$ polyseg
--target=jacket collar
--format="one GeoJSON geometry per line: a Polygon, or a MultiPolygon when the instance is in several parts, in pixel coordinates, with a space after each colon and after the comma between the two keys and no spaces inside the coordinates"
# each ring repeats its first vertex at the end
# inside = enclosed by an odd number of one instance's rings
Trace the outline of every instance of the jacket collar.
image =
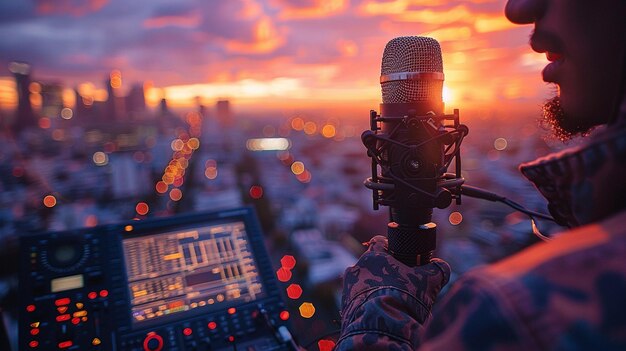
{"type": "Polygon", "coordinates": [[[591,138],[590,142],[584,145],[572,148],[540,158],[534,161],[520,165],[520,172],[531,181],[548,201],[548,209],[559,225],[574,227],[601,220],[626,208],[626,128],[618,127],[603,132],[591,138]]]}

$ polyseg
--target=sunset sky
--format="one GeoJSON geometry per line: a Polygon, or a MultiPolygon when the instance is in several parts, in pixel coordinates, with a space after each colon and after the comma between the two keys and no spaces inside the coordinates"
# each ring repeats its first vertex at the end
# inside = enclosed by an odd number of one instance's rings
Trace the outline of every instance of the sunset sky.
{"type": "Polygon", "coordinates": [[[113,69],[122,71],[123,89],[129,89],[132,83],[146,83],[148,101],[152,106],[164,95],[173,106],[191,106],[197,95],[209,104],[217,98],[230,98],[236,105],[274,108],[331,104],[356,106],[368,109],[380,102],[379,74],[382,52],[386,43],[395,36],[422,35],[434,37],[442,46],[449,106],[501,105],[512,102],[537,102],[546,97],[548,89],[541,80],[540,71],[547,63],[544,55],[532,52],[527,44],[531,26],[514,26],[503,17],[504,0],[223,0],[14,0],[0,2],[0,107],[9,108],[14,104],[13,83],[7,64],[14,60],[32,63],[35,80],[60,82],[70,89],[88,82],[93,90],[103,89],[105,80],[113,69]]]}

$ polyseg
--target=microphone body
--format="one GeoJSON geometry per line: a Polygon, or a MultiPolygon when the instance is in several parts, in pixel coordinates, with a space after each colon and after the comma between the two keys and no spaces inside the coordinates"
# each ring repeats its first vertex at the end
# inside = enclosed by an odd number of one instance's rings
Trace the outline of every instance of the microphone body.
{"type": "MultiPolygon", "coordinates": [[[[388,225],[388,251],[401,262],[411,266],[429,263],[436,245],[436,226],[432,221],[433,207],[446,208],[451,203],[453,196],[443,185],[451,176],[445,174],[452,157],[458,156],[460,142],[467,132],[467,128],[460,128],[457,109],[454,115],[445,116],[442,92],[444,76],[440,45],[435,39],[423,37],[399,37],[390,41],[384,50],[381,68],[382,103],[379,116],[374,110],[370,114],[370,130],[363,133],[362,139],[372,160],[372,178],[367,179],[364,185],[373,190],[375,210],[380,205],[389,206],[390,221],[388,225]],[[455,146],[453,155],[445,152],[455,146]],[[454,121],[453,125],[446,125],[446,121],[454,121]]],[[[457,160],[457,173],[454,178],[460,179],[460,156],[457,160]]]]}

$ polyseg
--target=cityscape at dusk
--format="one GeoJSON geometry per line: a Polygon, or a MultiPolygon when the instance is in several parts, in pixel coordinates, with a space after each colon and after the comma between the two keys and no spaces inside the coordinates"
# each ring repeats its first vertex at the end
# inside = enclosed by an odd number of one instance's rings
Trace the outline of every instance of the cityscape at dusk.
{"type": "MultiPolygon", "coordinates": [[[[382,50],[387,42],[394,37],[406,35],[425,35],[437,39],[441,43],[446,77],[445,92],[447,104],[469,108],[489,105],[499,107],[516,100],[541,102],[548,93],[538,73],[547,62],[545,55],[532,52],[527,46],[531,27],[514,27],[503,16],[504,0],[431,1],[387,0],[313,0],[291,1],[276,0],[194,1],[137,1],[130,3],[120,1],[98,0],[83,1],[69,0],[55,1],[35,1],[3,2],[0,7],[0,108],[13,109],[17,102],[15,87],[7,68],[11,61],[23,61],[33,65],[33,73],[38,79],[61,83],[67,89],[80,88],[83,93],[99,100],[106,99],[106,88],[101,82],[114,70],[122,71],[124,80],[121,89],[126,92],[134,84],[144,84],[147,105],[155,108],[163,97],[174,107],[192,107],[197,97],[207,102],[221,98],[233,99],[240,108],[262,110],[292,110],[325,106],[329,109],[345,107],[369,109],[380,101],[378,80],[382,50]]],[[[73,100],[68,97],[65,103],[71,107],[73,100]]]]}
{"type": "MultiPolygon", "coordinates": [[[[514,26],[503,17],[504,0],[230,0],[226,1],[25,0],[0,2],[0,246],[9,247],[23,234],[103,228],[107,225],[251,206],[256,210],[279,290],[286,303],[278,317],[294,326],[291,332],[299,345],[312,345],[308,350],[331,350],[337,338],[343,272],[365,249],[362,243],[387,230],[388,211],[372,209],[372,192],[362,184],[371,173],[371,162],[360,136],[369,126],[369,112],[381,103],[380,72],[382,51],[389,40],[401,36],[430,36],[441,44],[445,77],[443,96],[447,113],[459,108],[461,121],[470,131],[462,147],[462,175],[468,184],[487,188],[543,213],[546,203],[518,171],[519,164],[563,147],[536,124],[544,102],[554,90],[542,81],[540,71],[548,63],[545,55],[533,52],[528,45],[531,26],[514,26]]],[[[454,266],[451,282],[472,268],[499,259],[537,242],[527,217],[503,205],[464,197],[462,204],[434,210],[433,220],[438,226],[438,255],[454,266]]],[[[16,280],[0,279],[0,302],[17,304],[16,280]]],[[[7,308],[6,326],[9,342],[17,351],[17,312],[7,308]]],[[[128,340],[128,350],[161,350],[148,345],[156,334],[143,333],[141,341],[128,340]]],[[[186,323],[179,336],[188,342],[199,333],[186,323]]],[[[32,350],[44,343],[31,326],[28,342],[32,350]]],[[[155,307],[156,313],[137,310],[137,319],[155,318],[166,312],[155,307]]],[[[196,267],[210,254],[186,248],[192,251],[196,267]]],[[[188,306],[226,303],[224,296],[188,306]]],[[[2,268],[7,277],[21,269],[15,264],[2,268]]],[[[104,299],[115,291],[104,290],[90,300],[104,299]]],[[[90,336],[88,340],[94,347],[107,340],[90,336]]],[[[559,229],[554,225],[539,223],[547,233],[559,229]]],[[[58,348],[81,349],[64,340],[58,348]]],[[[220,321],[204,321],[212,331],[220,321]]],[[[167,255],[169,261],[181,258],[183,253],[167,255]]],[[[235,315],[235,307],[230,306],[223,314],[235,315]]],[[[81,327],[86,319],[70,320],[81,327]]],[[[185,232],[185,241],[195,237],[185,232]]],[[[37,256],[31,253],[33,268],[37,256]]],[[[136,296],[149,293],[139,289],[136,296]]]]}

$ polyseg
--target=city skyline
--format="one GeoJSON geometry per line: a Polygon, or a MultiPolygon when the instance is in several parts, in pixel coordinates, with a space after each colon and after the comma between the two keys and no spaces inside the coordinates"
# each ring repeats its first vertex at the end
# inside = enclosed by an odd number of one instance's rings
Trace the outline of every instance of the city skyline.
{"type": "Polygon", "coordinates": [[[243,0],[211,3],[190,0],[173,4],[162,1],[124,3],[114,0],[72,1],[74,0],[8,3],[0,5],[0,101],[2,109],[14,108],[16,104],[8,63],[16,60],[32,63],[34,79],[61,82],[67,89],[86,85],[98,92],[106,90],[103,81],[112,71],[121,71],[124,77],[122,89],[125,93],[138,82],[145,85],[147,106],[155,108],[164,96],[173,108],[195,106],[197,96],[210,102],[224,97],[243,107],[263,105],[273,109],[315,107],[321,103],[369,109],[380,102],[379,76],[381,55],[385,44],[394,37],[405,35],[423,35],[435,37],[442,45],[448,105],[467,107],[486,106],[500,107],[512,101],[539,102],[547,96],[548,91],[538,72],[548,62],[543,55],[532,52],[527,43],[530,27],[514,28],[503,16],[504,0],[438,1],[354,1],[342,0],[322,1],[243,0]]]}

